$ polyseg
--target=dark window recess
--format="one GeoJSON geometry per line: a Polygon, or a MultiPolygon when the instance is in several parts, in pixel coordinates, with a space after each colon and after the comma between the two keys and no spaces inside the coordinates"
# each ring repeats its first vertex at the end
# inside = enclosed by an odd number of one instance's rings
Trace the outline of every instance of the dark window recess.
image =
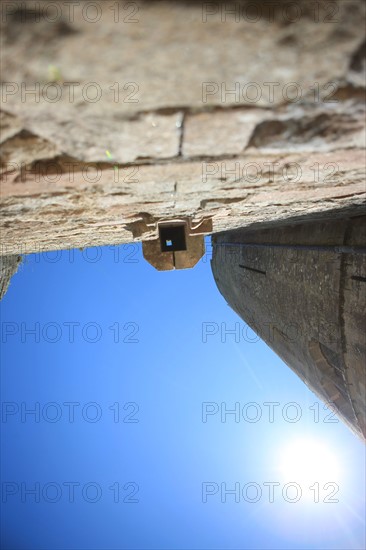
{"type": "Polygon", "coordinates": [[[361,282],[366,282],[366,277],[358,276],[352,276],[351,279],[354,280],[361,282]]]}
{"type": "Polygon", "coordinates": [[[166,252],[183,251],[187,250],[186,244],[185,229],[185,225],[174,225],[170,226],[163,226],[159,228],[159,233],[161,248],[161,252],[166,252]]]}
{"type": "Polygon", "coordinates": [[[266,272],[264,271],[253,268],[239,264],[239,267],[243,269],[244,269],[257,273],[264,275],[266,275],[266,272]]]}

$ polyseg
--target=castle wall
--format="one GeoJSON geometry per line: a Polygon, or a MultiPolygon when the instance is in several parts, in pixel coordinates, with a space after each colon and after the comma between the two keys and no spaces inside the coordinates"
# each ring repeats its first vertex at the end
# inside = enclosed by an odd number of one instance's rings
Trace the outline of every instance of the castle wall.
{"type": "Polygon", "coordinates": [[[320,221],[311,221],[287,225],[278,225],[257,231],[244,229],[221,233],[213,237],[213,250],[212,269],[219,290],[230,305],[323,401],[330,402],[338,414],[361,438],[366,436],[365,404],[366,352],[366,247],[366,216],[357,217],[320,221]]]}

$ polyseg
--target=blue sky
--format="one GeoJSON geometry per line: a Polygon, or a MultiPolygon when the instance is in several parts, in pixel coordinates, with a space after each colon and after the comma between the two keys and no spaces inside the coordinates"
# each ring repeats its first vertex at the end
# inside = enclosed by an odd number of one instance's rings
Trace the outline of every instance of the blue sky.
{"type": "Polygon", "coordinates": [[[1,469],[2,485],[2,548],[7,550],[100,549],[361,549],[365,547],[364,468],[364,446],[342,423],[337,422],[300,380],[230,309],[216,287],[209,264],[210,247],[208,239],[208,253],[195,269],[160,273],[143,260],[139,244],[27,256],[2,303],[2,425],[1,469]],[[307,441],[314,453],[305,458],[306,465],[321,445],[329,459],[323,469],[310,472],[313,490],[301,476],[305,459],[290,452],[298,442],[307,441]],[[283,471],[289,459],[299,468],[297,473],[283,471]],[[240,338],[224,330],[233,330],[239,322],[240,338]]]}

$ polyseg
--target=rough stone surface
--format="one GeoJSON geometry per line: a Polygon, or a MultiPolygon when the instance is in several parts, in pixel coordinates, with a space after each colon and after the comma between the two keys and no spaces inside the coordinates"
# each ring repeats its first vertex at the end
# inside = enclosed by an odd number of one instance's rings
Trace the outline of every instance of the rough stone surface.
{"type": "Polygon", "coordinates": [[[361,205],[364,198],[365,95],[364,36],[365,3],[360,0],[320,2],[316,13],[306,0],[289,3],[285,0],[269,3],[261,0],[236,3],[237,17],[225,13],[225,3],[204,4],[189,1],[119,3],[107,1],[97,3],[99,15],[83,1],[70,12],[67,3],[58,2],[59,10],[42,12],[42,3],[13,1],[2,4],[2,113],[1,117],[2,223],[3,254],[127,242],[157,237],[146,222],[189,216],[196,221],[211,215],[214,232],[361,205]]]}
{"type": "Polygon", "coordinates": [[[0,256],[0,300],[3,298],[9,286],[12,276],[16,273],[21,262],[21,256],[0,256]]]}
{"type": "MultiPolygon", "coordinates": [[[[8,174],[2,186],[3,253],[16,253],[95,245],[113,244],[151,238],[156,234],[144,222],[192,215],[194,219],[212,216],[214,231],[268,221],[291,218],[305,213],[309,215],[357,205],[362,208],[365,194],[364,173],[364,156],[362,151],[346,151],[313,156],[304,162],[302,155],[285,155],[273,172],[273,182],[266,162],[279,162],[276,156],[249,156],[213,163],[199,162],[159,164],[125,167],[118,171],[107,169],[97,173],[95,166],[88,166],[69,159],[59,159],[57,163],[50,163],[46,178],[39,178],[39,165],[25,175],[27,181],[22,181],[22,174],[8,174]],[[283,180],[283,169],[290,163],[298,163],[302,170],[301,184],[283,180]],[[254,164],[258,165],[263,174],[257,181],[249,182],[242,179],[239,173],[254,164]],[[314,183],[314,173],[311,167],[318,161],[332,165],[329,170],[320,175],[322,181],[314,183]],[[334,165],[339,167],[330,178],[334,165]],[[203,169],[207,175],[207,181],[203,181],[203,169]],[[70,172],[69,166],[74,166],[75,171],[70,172]],[[93,184],[93,178],[98,178],[98,182],[93,184]],[[212,167],[215,173],[210,174],[212,167]]],[[[47,163],[42,163],[42,169],[46,169],[47,163]]]]}
{"type": "Polygon", "coordinates": [[[366,437],[366,334],[365,330],[366,298],[366,216],[276,226],[255,231],[241,229],[224,233],[214,236],[212,267],[215,279],[219,289],[227,302],[300,377],[321,399],[329,404],[361,439],[366,437]],[[358,251],[341,253],[326,247],[354,247],[358,251]]]}

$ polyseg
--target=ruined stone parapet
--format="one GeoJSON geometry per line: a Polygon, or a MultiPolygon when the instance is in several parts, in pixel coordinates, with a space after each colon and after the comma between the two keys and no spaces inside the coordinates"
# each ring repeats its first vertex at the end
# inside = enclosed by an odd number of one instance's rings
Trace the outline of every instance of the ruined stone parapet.
{"type": "Polygon", "coordinates": [[[42,2],[2,2],[2,78],[1,159],[2,255],[70,248],[154,240],[156,223],[189,217],[194,224],[209,217],[215,232],[303,216],[315,217],[323,212],[361,206],[365,198],[364,167],[365,126],[364,35],[365,3],[361,0],[318,1],[316,12],[306,0],[296,0],[289,9],[286,0],[237,2],[235,15],[226,14],[225,2],[133,2],[126,6],[107,0],[96,3],[101,13],[88,9],[88,1],[75,4],[71,16],[66,2],[58,2],[58,13],[42,13],[42,2]]]}

